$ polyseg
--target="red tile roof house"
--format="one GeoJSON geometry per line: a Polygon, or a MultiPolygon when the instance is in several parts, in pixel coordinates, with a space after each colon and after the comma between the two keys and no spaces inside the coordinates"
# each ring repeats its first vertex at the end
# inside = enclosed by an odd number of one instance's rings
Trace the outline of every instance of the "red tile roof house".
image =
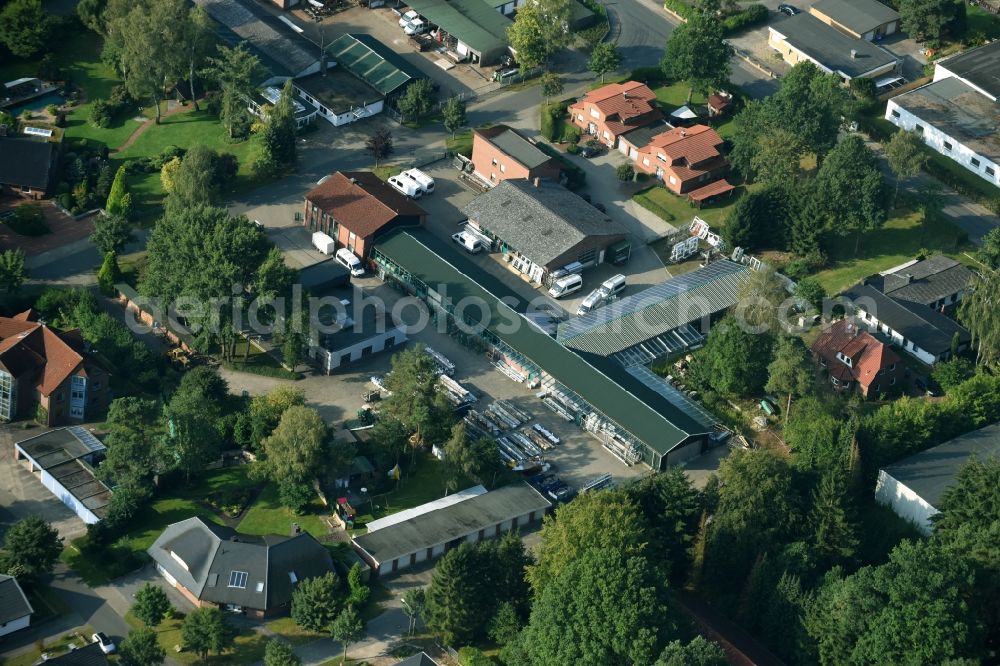
{"type": "Polygon", "coordinates": [[[834,323],[822,333],[812,346],[812,352],[826,372],[831,382],[837,390],[857,390],[865,397],[874,397],[895,391],[903,376],[903,369],[900,357],[885,344],[848,319],[844,319],[834,323]]]}
{"type": "Polygon", "coordinates": [[[370,255],[373,241],[377,236],[398,228],[424,225],[428,213],[404,195],[399,193],[373,173],[364,171],[342,172],[338,171],[328,177],[320,184],[305,195],[305,225],[310,232],[321,231],[335,239],[338,249],[345,246],[362,259],[370,255]]]}
{"type": "Polygon", "coordinates": [[[524,179],[545,178],[557,181],[560,175],[560,167],[556,160],[545,153],[534,143],[515,130],[505,125],[499,125],[488,128],[473,129],[472,162],[474,166],[474,173],[485,183],[494,186],[508,179],[524,179]]]}
{"type": "Polygon", "coordinates": [[[612,83],[590,92],[568,107],[572,123],[584,133],[597,137],[601,142],[614,149],[618,144],[618,137],[630,131],[663,119],[663,112],[655,106],[655,95],[649,87],[639,82],[630,81],[623,83],[612,83]]]}
{"type": "Polygon", "coordinates": [[[723,151],[724,141],[715,130],[705,125],[696,125],[688,128],[674,128],[654,136],[647,145],[638,150],[635,157],[637,168],[660,179],[664,186],[675,194],[684,195],[699,204],[720,195],[731,193],[734,187],[724,180],[730,166],[723,151]]]}
{"type": "Polygon", "coordinates": [[[38,321],[35,312],[30,310],[10,318],[0,316],[0,420],[8,421],[36,416],[38,406],[45,410],[44,425],[52,426],[73,422],[82,422],[105,409],[108,403],[110,374],[86,350],[85,343],[77,330],[59,331],[38,321]]]}

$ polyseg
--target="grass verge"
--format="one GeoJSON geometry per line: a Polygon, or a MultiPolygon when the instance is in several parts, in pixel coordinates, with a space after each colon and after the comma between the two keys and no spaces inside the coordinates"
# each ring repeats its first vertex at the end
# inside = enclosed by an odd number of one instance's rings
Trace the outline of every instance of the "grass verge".
{"type": "Polygon", "coordinates": [[[460,154],[466,157],[471,157],[472,149],[473,137],[471,129],[456,134],[447,138],[446,142],[446,146],[449,153],[460,154]]]}
{"type": "MultiPolygon", "coordinates": [[[[220,655],[211,654],[204,661],[195,653],[183,650],[178,652],[176,648],[182,645],[181,631],[184,615],[176,611],[173,616],[154,627],[158,642],[170,659],[177,663],[206,665],[211,664],[253,664],[262,660],[268,637],[248,627],[237,628],[234,647],[220,655]]],[[[133,627],[142,626],[140,621],[129,612],[125,619],[133,627]]]]}
{"type": "Polygon", "coordinates": [[[686,199],[672,193],[662,186],[657,185],[641,191],[632,196],[636,203],[669,222],[678,224],[674,226],[687,225],[696,215],[707,222],[718,232],[736,201],[742,193],[743,188],[739,188],[729,198],[698,208],[693,205],[686,199]]]}

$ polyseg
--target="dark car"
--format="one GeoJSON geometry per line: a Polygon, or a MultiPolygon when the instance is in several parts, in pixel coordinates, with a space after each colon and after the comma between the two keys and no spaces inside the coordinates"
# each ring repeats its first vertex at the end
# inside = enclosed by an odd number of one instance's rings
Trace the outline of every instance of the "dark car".
{"type": "Polygon", "coordinates": [[[596,209],[602,213],[607,213],[606,208],[603,203],[598,202],[597,203],[593,203],[593,205],[596,209]]]}
{"type": "Polygon", "coordinates": [[[781,4],[777,7],[777,11],[791,17],[796,15],[800,13],[800,10],[793,6],[786,4],[781,4]]]}
{"type": "Polygon", "coordinates": [[[585,158],[591,158],[600,155],[602,151],[598,147],[594,146],[583,146],[579,151],[579,155],[585,158]]]}

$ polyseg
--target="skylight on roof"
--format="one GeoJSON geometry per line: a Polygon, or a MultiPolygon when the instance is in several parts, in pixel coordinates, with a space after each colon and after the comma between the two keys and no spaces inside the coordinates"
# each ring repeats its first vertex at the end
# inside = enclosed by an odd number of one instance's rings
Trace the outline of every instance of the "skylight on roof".
{"type": "Polygon", "coordinates": [[[258,593],[262,593],[264,589],[264,582],[262,581],[258,581],[256,585],[256,592],[258,593]]]}
{"type": "Polygon", "coordinates": [[[288,574],[291,583],[297,583],[297,576],[295,572],[293,571],[289,571],[288,574]]]}
{"type": "Polygon", "coordinates": [[[233,570],[235,571],[231,571],[229,580],[228,587],[235,588],[246,589],[248,577],[248,572],[233,570]]]}

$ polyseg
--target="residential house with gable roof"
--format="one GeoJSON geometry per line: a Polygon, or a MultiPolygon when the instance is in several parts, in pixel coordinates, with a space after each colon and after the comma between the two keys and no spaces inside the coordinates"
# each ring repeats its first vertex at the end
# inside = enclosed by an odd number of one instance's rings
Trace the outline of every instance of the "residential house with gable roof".
{"type": "Polygon", "coordinates": [[[332,237],[337,243],[338,248],[346,247],[363,259],[370,254],[372,241],[379,235],[401,227],[423,226],[428,213],[410,199],[396,191],[372,172],[362,171],[338,172],[324,179],[321,183],[306,194],[304,207],[305,215],[304,224],[310,232],[321,231],[332,237]]]}
{"type": "Polygon", "coordinates": [[[294,591],[299,581],[323,575],[335,569],[329,551],[310,534],[293,529],[291,536],[268,535],[258,536],[240,534],[229,528],[206,522],[201,517],[193,517],[166,527],[147,552],[155,563],[157,571],[192,604],[199,607],[217,607],[258,617],[268,617],[288,611],[294,591]]]}
{"type": "Polygon", "coordinates": [[[638,149],[635,159],[638,170],[655,176],[668,189],[678,195],[686,195],[696,202],[731,193],[735,188],[724,179],[729,170],[729,164],[723,150],[725,141],[715,130],[706,125],[696,125],[688,128],[680,127],[670,129],[651,138],[648,144],[638,149]]]}
{"type": "Polygon", "coordinates": [[[934,255],[923,260],[911,262],[891,271],[868,279],[869,284],[891,298],[924,305],[937,310],[953,308],[962,298],[971,280],[972,273],[967,267],[944,255],[934,255]]]}
{"type": "Polygon", "coordinates": [[[24,418],[41,416],[44,424],[50,426],[83,421],[106,408],[108,402],[110,374],[87,349],[85,341],[77,330],[59,331],[38,320],[36,311],[29,310],[10,318],[0,316],[0,420],[9,421],[24,418]]]}
{"type": "Polygon", "coordinates": [[[30,624],[30,618],[34,611],[30,603],[15,578],[11,576],[0,574],[0,638],[19,630],[27,628],[30,624]]]}
{"type": "Polygon", "coordinates": [[[609,147],[614,148],[619,146],[618,138],[623,134],[663,119],[663,113],[655,104],[656,97],[652,90],[644,84],[636,81],[628,81],[623,83],[612,83],[591,91],[568,107],[572,123],[585,134],[593,136],[609,147]]]}
{"type": "Polygon", "coordinates": [[[848,319],[841,319],[825,329],[812,345],[812,353],[837,391],[857,391],[867,398],[894,391],[903,378],[903,368],[900,357],[884,343],[848,319]]]}
{"type": "Polygon", "coordinates": [[[508,179],[526,179],[543,178],[558,180],[560,173],[559,163],[554,158],[544,152],[533,142],[512,128],[505,125],[498,125],[487,128],[473,129],[472,161],[474,168],[474,173],[482,182],[493,186],[508,179]]]}

